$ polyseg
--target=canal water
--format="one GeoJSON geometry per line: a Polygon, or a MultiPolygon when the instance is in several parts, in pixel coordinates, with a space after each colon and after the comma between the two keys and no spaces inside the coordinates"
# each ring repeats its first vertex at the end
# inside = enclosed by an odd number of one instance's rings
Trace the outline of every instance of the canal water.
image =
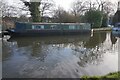
{"type": "Polygon", "coordinates": [[[118,46],[119,40],[120,38],[112,35],[111,34],[110,32],[97,32],[90,35],[81,35],[65,36],[37,37],[21,37],[17,38],[3,39],[3,52],[2,56],[3,60],[2,66],[3,70],[3,78],[79,78],[82,76],[86,75],[91,76],[104,75],[109,73],[118,71],[118,46]]]}

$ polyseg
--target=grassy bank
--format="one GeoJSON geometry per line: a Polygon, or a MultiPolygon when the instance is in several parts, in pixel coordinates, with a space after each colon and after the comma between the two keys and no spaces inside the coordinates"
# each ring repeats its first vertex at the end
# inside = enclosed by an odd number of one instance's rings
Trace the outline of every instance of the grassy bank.
{"type": "Polygon", "coordinates": [[[107,28],[94,28],[91,30],[96,31],[111,31],[113,29],[109,27],[105,27],[107,28]]]}
{"type": "Polygon", "coordinates": [[[83,76],[82,78],[85,80],[93,78],[96,80],[101,80],[107,78],[115,78],[120,80],[120,72],[113,72],[115,73],[110,73],[104,76],[83,76]]]}

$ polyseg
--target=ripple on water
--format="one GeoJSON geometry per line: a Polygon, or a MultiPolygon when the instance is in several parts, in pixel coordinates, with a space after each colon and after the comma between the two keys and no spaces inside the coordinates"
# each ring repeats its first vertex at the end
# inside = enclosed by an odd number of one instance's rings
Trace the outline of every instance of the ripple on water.
{"type": "Polygon", "coordinates": [[[94,33],[94,35],[92,36],[73,36],[59,37],[61,36],[55,37],[51,37],[29,38],[29,40],[28,42],[28,38],[16,38],[12,41],[3,41],[5,47],[3,53],[4,51],[3,72],[3,76],[6,77],[11,77],[16,78],[14,77],[35,78],[79,78],[84,75],[92,75],[90,76],[98,75],[102,75],[106,74],[110,72],[113,72],[118,70],[118,45],[118,41],[114,40],[112,41],[110,37],[111,37],[111,34],[109,33],[102,32],[100,33],[94,33]],[[113,42],[114,44],[114,45],[112,44],[113,42]]]}

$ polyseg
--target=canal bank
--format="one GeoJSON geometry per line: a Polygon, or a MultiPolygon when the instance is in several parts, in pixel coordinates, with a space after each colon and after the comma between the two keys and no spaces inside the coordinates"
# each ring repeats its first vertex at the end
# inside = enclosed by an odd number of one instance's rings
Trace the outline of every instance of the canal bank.
{"type": "Polygon", "coordinates": [[[80,78],[82,78],[87,80],[88,79],[92,79],[90,78],[100,80],[108,78],[115,79],[119,79],[120,77],[120,72],[112,72],[114,73],[110,73],[106,75],[102,76],[84,76],[80,78]]]}
{"type": "Polygon", "coordinates": [[[93,28],[92,31],[112,31],[112,28],[110,27],[107,27],[103,28],[93,28]]]}

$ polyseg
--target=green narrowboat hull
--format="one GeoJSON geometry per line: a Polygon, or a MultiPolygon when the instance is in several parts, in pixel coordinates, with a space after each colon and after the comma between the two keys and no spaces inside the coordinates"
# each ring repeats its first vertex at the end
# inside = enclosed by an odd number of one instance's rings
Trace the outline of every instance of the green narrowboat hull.
{"type": "Polygon", "coordinates": [[[86,31],[84,30],[85,31],[81,30],[83,31],[79,30],[70,30],[72,31],[68,30],[64,31],[54,30],[55,31],[51,30],[49,30],[45,31],[47,30],[44,30],[40,31],[31,31],[19,33],[14,32],[10,32],[10,35],[13,36],[43,36],[56,35],[74,35],[85,34],[89,34],[92,32],[87,30],[86,31]]]}

